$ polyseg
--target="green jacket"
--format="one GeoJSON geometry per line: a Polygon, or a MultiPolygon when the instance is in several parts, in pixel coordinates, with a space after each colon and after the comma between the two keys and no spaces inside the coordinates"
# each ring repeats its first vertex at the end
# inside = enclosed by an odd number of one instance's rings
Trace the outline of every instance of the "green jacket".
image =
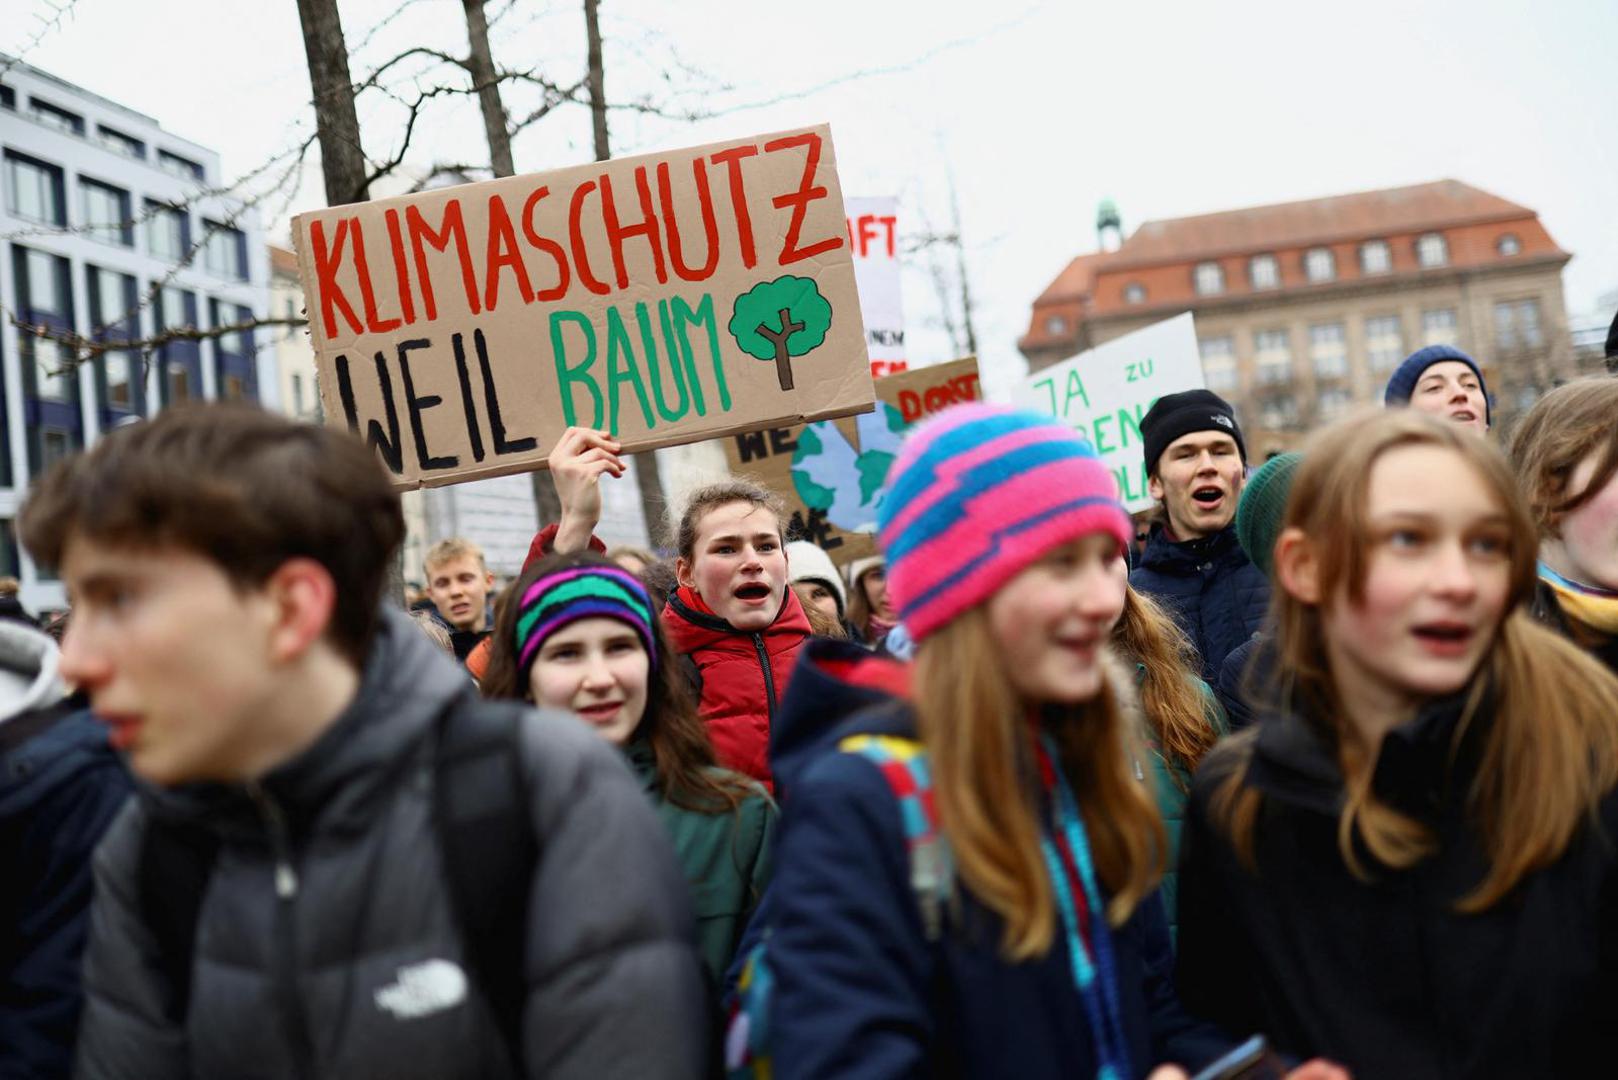
{"type": "Polygon", "coordinates": [[[772,837],[777,816],[776,806],[762,788],[752,783],[755,793],[743,799],[734,813],[703,813],[665,802],[659,787],[655,762],[649,744],[639,740],[624,749],[630,763],[663,822],[690,887],[693,910],[696,916],[698,951],[714,986],[720,986],[751,916],[770,878],[772,837]]]}
{"type": "MultiPolygon", "coordinates": [[[[1154,726],[1146,724],[1145,736],[1149,747],[1153,789],[1169,840],[1168,861],[1160,888],[1172,930],[1177,928],[1177,877],[1181,831],[1191,778],[1190,772],[1165,760],[1154,726]]],[[[1196,681],[1204,701],[1205,715],[1209,726],[1221,737],[1228,733],[1228,724],[1223,709],[1207,684],[1198,677],[1196,681]]],[[[1145,666],[1137,664],[1137,687],[1145,676],[1145,666]]]]}

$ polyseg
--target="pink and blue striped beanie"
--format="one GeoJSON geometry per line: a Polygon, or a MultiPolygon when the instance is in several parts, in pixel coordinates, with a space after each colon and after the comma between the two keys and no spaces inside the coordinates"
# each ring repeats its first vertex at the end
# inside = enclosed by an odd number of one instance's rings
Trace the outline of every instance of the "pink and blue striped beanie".
{"type": "Polygon", "coordinates": [[[950,407],[911,431],[890,471],[887,495],[879,512],[879,541],[887,556],[887,584],[905,627],[918,642],[965,611],[987,600],[1005,582],[1058,546],[1094,532],[1107,532],[1126,547],[1133,536],[1130,518],[1118,499],[1116,483],[1110,471],[1075,431],[1036,414],[996,405],[973,403],[950,407]]]}

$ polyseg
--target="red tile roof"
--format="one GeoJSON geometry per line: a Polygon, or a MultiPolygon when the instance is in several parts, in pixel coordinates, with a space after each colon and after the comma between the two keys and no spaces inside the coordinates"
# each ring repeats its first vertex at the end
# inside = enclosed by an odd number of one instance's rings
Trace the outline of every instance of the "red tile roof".
{"type": "Polygon", "coordinates": [[[1181,261],[1218,254],[1254,252],[1493,220],[1535,216],[1531,210],[1451,178],[1425,184],[1270,205],[1168,220],[1144,222],[1123,244],[1111,268],[1161,261],[1181,261]]]}
{"type": "Polygon", "coordinates": [[[272,272],[296,277],[299,271],[297,258],[294,252],[275,245],[269,245],[270,257],[272,272]]]}

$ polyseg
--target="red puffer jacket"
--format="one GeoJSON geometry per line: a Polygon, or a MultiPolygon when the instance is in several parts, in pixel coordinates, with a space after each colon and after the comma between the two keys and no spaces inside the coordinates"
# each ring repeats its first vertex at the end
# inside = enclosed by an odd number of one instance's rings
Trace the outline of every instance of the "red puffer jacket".
{"type": "Polygon", "coordinates": [[[671,596],[661,618],[675,652],[688,656],[694,665],[699,694],[699,714],[705,722],[720,764],[771,786],[768,758],[770,726],[786,690],[798,653],[810,635],[809,621],[794,591],[787,587],[785,601],[772,625],[757,633],[741,632],[714,613],[701,598],[683,586],[671,596]]]}

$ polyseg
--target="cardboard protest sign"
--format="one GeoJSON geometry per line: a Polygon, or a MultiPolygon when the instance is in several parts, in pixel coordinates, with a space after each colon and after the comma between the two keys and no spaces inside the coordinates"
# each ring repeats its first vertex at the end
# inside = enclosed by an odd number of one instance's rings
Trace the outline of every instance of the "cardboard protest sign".
{"type": "Polygon", "coordinates": [[[1112,469],[1119,486],[1120,498],[1131,512],[1150,508],[1154,503],[1147,490],[1147,471],[1139,422],[1159,396],[1205,386],[1192,315],[1185,313],[1113,340],[1031,375],[1016,389],[1015,400],[1020,406],[1051,415],[1081,432],[1112,469]]]}
{"type": "Polygon", "coordinates": [[[610,431],[632,452],[787,422],[841,416],[870,409],[874,398],[830,130],[820,126],[670,152],[645,155],[301,214],[294,228],[326,416],[367,438],[401,487],[429,486],[538,468],[566,425],[581,425],[610,431]]]}
{"type": "Polygon", "coordinates": [[[898,201],[896,197],[852,197],[845,200],[848,232],[873,378],[907,370],[900,268],[897,247],[898,201]]]}
{"type": "Polygon", "coordinates": [[[752,476],[783,497],[787,503],[792,534],[824,547],[839,566],[875,552],[876,516],[886,489],[886,475],[907,429],[921,419],[954,403],[981,399],[977,360],[970,358],[889,375],[876,380],[877,409],[853,418],[739,434],[724,441],[731,471],[752,476]]]}

